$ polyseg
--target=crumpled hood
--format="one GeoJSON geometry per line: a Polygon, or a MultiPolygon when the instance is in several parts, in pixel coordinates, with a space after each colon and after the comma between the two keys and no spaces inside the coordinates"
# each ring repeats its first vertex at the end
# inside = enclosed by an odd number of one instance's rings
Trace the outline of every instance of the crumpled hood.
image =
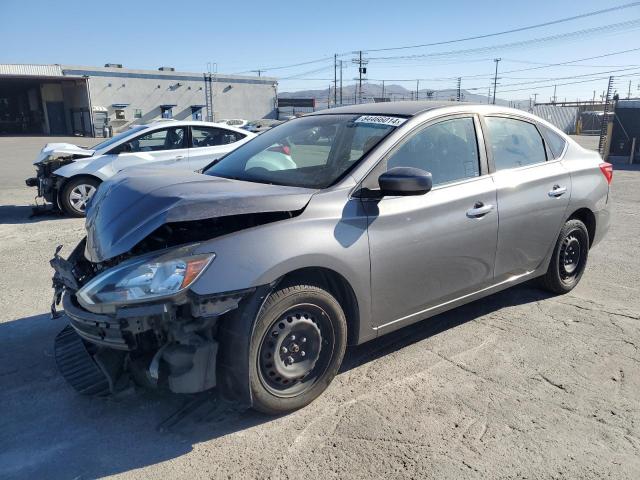
{"type": "Polygon", "coordinates": [[[40,152],[37,158],[33,163],[34,165],[43,162],[51,157],[56,158],[73,156],[80,157],[90,157],[96,152],[93,150],[84,148],[68,143],[48,143],[40,152]]]}
{"type": "Polygon", "coordinates": [[[243,214],[303,210],[316,190],[232,180],[184,171],[165,169],[131,168],[118,174],[102,184],[89,204],[86,220],[87,239],[85,255],[91,262],[101,262],[127,252],[159,227],[166,223],[199,220],[243,214]]]}

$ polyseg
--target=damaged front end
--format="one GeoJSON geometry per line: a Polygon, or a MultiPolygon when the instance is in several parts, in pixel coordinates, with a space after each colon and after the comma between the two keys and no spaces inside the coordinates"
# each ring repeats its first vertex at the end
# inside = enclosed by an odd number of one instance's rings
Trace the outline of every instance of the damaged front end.
{"type": "Polygon", "coordinates": [[[56,306],[61,302],[72,330],[67,327],[56,338],[55,356],[59,369],[67,381],[79,392],[89,394],[113,393],[133,381],[144,386],[166,388],[175,393],[196,393],[216,387],[217,330],[220,318],[226,313],[237,308],[239,302],[254,289],[200,297],[188,290],[188,286],[213,259],[214,255],[192,255],[193,245],[124,260],[120,263],[108,262],[98,264],[87,261],[84,255],[85,243],[84,239],[66,260],[56,254],[50,262],[55,271],[53,279],[54,295],[52,314],[56,314],[56,306]],[[101,301],[92,304],[92,299],[101,301]]]}
{"type": "Polygon", "coordinates": [[[36,198],[42,198],[47,202],[53,204],[53,208],[58,208],[58,193],[65,178],[55,175],[55,171],[77,160],[87,158],[93,156],[96,151],[69,144],[47,144],[42,150],[34,163],[36,170],[36,176],[28,178],[24,181],[28,187],[37,187],[37,193],[36,198]]]}

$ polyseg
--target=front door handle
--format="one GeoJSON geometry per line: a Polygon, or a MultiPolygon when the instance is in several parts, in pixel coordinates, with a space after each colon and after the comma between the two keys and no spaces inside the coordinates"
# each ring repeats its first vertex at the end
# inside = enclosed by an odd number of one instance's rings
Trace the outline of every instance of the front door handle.
{"type": "Polygon", "coordinates": [[[480,218],[484,216],[492,210],[493,210],[494,206],[490,204],[485,206],[482,202],[476,202],[473,208],[466,212],[466,216],[470,218],[480,218]]]}
{"type": "Polygon", "coordinates": [[[183,155],[179,155],[175,157],[175,160],[181,160],[185,158],[183,155]]]}
{"type": "Polygon", "coordinates": [[[551,197],[559,197],[566,193],[567,189],[567,188],[556,184],[556,185],[553,186],[552,190],[548,192],[548,196],[551,197]]]}

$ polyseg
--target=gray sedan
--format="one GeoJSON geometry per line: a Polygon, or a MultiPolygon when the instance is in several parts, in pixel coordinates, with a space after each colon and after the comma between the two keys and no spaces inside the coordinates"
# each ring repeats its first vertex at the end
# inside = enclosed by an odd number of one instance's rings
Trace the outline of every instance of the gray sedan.
{"type": "Polygon", "coordinates": [[[589,250],[601,240],[609,225],[608,199],[613,169],[595,153],[585,150],[549,123],[525,112],[492,106],[426,102],[401,102],[336,108],[295,119],[267,131],[206,168],[203,174],[187,172],[123,172],[101,185],[87,210],[87,235],[66,260],[56,253],[53,312],[61,301],[69,324],[56,339],[56,356],[63,376],[82,393],[110,393],[133,381],[179,393],[195,393],[216,387],[225,398],[275,415],[305,406],[325,390],[340,368],[347,344],[358,344],[536,277],[546,290],[560,295],[574,289],[585,271],[589,250]]]}

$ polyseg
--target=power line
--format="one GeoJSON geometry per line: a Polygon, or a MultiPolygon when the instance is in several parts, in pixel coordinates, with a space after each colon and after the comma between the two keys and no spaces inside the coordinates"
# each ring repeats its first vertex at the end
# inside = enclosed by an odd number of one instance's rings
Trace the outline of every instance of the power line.
{"type": "Polygon", "coordinates": [[[634,29],[640,26],[640,18],[627,21],[578,30],[570,32],[525,40],[476,48],[419,54],[399,56],[377,57],[369,57],[370,60],[380,61],[405,59],[407,60],[429,58],[442,58],[469,55],[475,55],[481,53],[488,53],[494,50],[501,49],[511,49],[535,44],[548,43],[559,40],[564,40],[587,35],[594,35],[598,33],[603,33],[608,34],[627,29],[634,29]]]}
{"type": "Polygon", "coordinates": [[[525,31],[575,20],[620,10],[639,6],[640,2],[632,2],[614,7],[595,11],[542,23],[503,31],[450,40],[423,44],[395,47],[391,47],[375,49],[368,49],[367,52],[389,51],[407,49],[419,48],[450,44],[473,40],[481,39],[514,33],[525,31]]]}
{"type": "MultiPolygon", "coordinates": [[[[590,73],[588,74],[574,75],[567,77],[555,77],[547,78],[542,80],[538,80],[525,82],[519,82],[507,84],[502,84],[501,87],[517,86],[524,85],[534,85],[538,83],[543,83],[551,81],[564,80],[576,78],[592,77],[597,75],[610,74],[621,72],[627,72],[630,70],[634,70],[639,67],[635,66],[633,67],[597,72],[590,73]]],[[[477,87],[477,89],[482,89],[486,87],[477,87]]]]}

